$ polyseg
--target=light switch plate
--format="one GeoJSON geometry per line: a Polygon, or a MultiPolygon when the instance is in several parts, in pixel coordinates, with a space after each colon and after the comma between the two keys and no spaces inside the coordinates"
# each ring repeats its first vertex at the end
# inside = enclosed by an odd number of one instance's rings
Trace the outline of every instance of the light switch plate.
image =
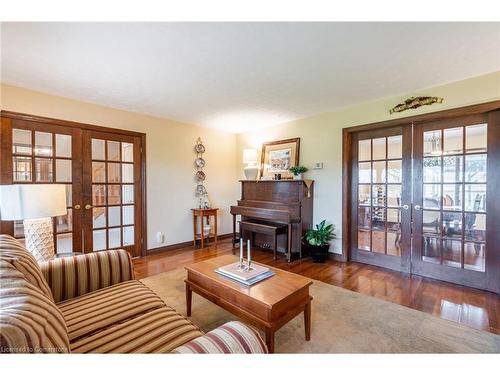
{"type": "Polygon", "coordinates": [[[316,162],[313,167],[313,169],[323,169],[323,162],[316,162]]]}

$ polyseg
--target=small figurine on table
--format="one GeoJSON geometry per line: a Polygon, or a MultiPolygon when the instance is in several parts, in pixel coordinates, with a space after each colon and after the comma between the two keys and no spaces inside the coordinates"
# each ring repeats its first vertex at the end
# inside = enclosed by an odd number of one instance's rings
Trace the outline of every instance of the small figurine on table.
{"type": "Polygon", "coordinates": [[[198,208],[201,209],[207,209],[211,208],[211,203],[209,199],[207,194],[203,194],[205,195],[200,195],[198,198],[198,208]]]}

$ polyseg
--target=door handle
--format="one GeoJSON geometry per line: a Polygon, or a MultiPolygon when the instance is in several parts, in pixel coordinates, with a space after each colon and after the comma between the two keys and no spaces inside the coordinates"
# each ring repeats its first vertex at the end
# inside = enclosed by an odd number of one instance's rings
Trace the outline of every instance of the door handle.
{"type": "Polygon", "coordinates": [[[416,210],[420,210],[423,208],[419,205],[415,205],[414,208],[416,210]]]}
{"type": "Polygon", "coordinates": [[[406,204],[400,207],[404,209],[404,210],[408,210],[409,209],[409,205],[406,204]]]}
{"type": "Polygon", "coordinates": [[[90,204],[86,204],[85,207],[86,210],[88,210],[94,207],[90,204]]]}
{"type": "Polygon", "coordinates": [[[77,210],[81,209],[81,205],[80,204],[76,204],[74,207],[75,210],[77,210]]]}

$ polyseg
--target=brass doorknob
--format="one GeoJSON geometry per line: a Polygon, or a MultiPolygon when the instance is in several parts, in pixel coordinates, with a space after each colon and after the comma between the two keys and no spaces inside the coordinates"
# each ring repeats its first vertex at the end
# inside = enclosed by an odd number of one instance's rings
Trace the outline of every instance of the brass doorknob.
{"type": "Polygon", "coordinates": [[[77,210],[81,209],[81,206],[78,204],[77,203],[74,207],[75,210],[77,210]]]}
{"type": "Polygon", "coordinates": [[[85,207],[86,210],[91,209],[93,206],[90,204],[86,204],[85,207]]]}

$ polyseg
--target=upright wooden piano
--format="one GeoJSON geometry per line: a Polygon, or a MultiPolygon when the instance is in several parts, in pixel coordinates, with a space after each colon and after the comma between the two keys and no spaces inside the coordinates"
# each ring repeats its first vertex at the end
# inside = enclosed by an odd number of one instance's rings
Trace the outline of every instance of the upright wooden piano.
{"type": "MultiPolygon", "coordinates": [[[[286,236],[278,239],[278,252],[285,253],[289,262],[294,254],[301,256],[301,239],[306,230],[312,228],[313,218],[313,183],[308,187],[303,180],[277,180],[261,181],[241,180],[241,197],[236,206],[232,206],[230,211],[233,216],[233,247],[236,241],[236,227],[237,215],[241,215],[241,220],[257,220],[261,222],[284,224],[288,225],[290,247],[286,236]]],[[[270,240],[266,235],[256,234],[253,245],[265,248],[270,247],[270,240]]]]}

